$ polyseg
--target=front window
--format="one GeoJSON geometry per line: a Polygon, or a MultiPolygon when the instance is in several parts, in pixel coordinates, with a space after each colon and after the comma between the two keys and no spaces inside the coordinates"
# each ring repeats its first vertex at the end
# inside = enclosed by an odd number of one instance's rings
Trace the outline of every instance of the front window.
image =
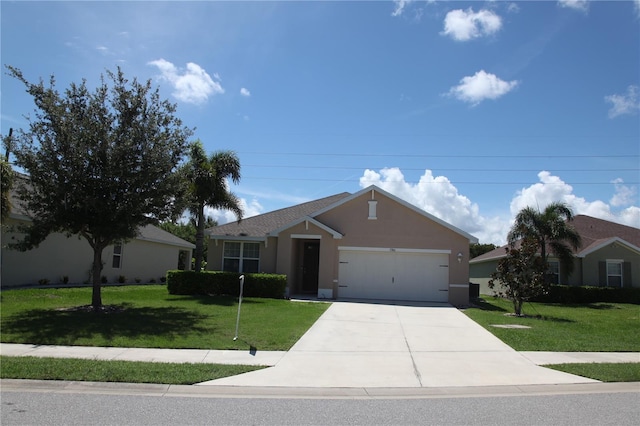
{"type": "Polygon", "coordinates": [[[559,284],[559,262],[555,261],[549,261],[548,263],[548,267],[547,274],[549,281],[550,284],[559,284]]]}
{"type": "Polygon", "coordinates": [[[623,274],[622,261],[614,260],[607,260],[607,286],[612,287],[622,287],[623,283],[623,274]]]}
{"type": "Polygon", "coordinates": [[[225,242],[223,252],[223,271],[232,272],[255,273],[259,272],[259,261],[260,243],[246,242],[225,242]]]}
{"type": "Polygon", "coordinates": [[[115,270],[121,268],[122,262],[122,246],[121,244],[117,244],[113,246],[113,251],[112,266],[115,270]]]}

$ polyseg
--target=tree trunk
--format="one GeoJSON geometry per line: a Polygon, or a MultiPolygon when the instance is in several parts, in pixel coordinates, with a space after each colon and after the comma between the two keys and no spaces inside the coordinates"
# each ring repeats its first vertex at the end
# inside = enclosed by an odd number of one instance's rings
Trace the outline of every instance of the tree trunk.
{"type": "Polygon", "coordinates": [[[522,314],[522,309],[523,301],[518,298],[514,298],[513,300],[514,312],[516,316],[521,316],[522,314]]]}
{"type": "Polygon", "coordinates": [[[195,263],[194,268],[196,272],[200,272],[202,268],[203,255],[204,235],[205,222],[204,213],[204,204],[200,204],[198,207],[198,211],[196,229],[196,234],[195,263]]]}
{"type": "Polygon", "coordinates": [[[101,290],[101,272],[103,268],[102,259],[102,253],[105,247],[102,243],[95,243],[93,246],[94,251],[94,255],[92,267],[92,278],[93,282],[92,299],[92,306],[94,311],[97,312],[101,309],[102,305],[101,290]]]}

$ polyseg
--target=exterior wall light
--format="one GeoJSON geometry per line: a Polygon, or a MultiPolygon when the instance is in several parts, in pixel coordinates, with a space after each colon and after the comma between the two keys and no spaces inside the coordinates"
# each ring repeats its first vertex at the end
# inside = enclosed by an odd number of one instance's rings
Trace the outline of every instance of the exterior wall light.
{"type": "Polygon", "coordinates": [[[458,264],[459,263],[463,262],[462,261],[463,256],[462,252],[459,252],[457,255],[458,264]]]}

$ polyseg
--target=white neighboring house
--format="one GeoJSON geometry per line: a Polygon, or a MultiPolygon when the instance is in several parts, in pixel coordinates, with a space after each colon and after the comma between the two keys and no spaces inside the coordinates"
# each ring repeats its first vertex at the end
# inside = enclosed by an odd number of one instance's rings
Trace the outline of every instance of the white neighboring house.
{"type": "MultiPolygon", "coordinates": [[[[8,220],[2,224],[0,262],[0,284],[3,288],[42,283],[54,284],[59,283],[80,283],[91,282],[91,270],[93,259],[93,251],[86,239],[76,236],[67,237],[63,234],[57,233],[49,235],[37,248],[24,252],[8,249],[8,245],[18,240],[21,235],[11,232],[12,226],[28,223],[29,218],[19,212],[12,211],[8,220]]],[[[102,275],[110,283],[118,282],[122,280],[127,283],[140,283],[159,282],[165,276],[167,270],[180,269],[189,269],[194,245],[153,225],[148,225],[140,228],[138,237],[130,241],[106,247],[102,254],[103,265],[102,275]]]]}

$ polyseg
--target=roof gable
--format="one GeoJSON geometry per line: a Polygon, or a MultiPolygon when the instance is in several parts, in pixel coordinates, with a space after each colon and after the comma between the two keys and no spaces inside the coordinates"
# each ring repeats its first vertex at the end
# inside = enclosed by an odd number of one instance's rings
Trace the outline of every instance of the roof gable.
{"type": "Polygon", "coordinates": [[[442,226],[463,236],[473,243],[477,243],[479,239],[452,225],[421,209],[416,206],[401,199],[383,190],[375,185],[372,185],[360,191],[343,198],[333,204],[329,205],[324,208],[313,213],[310,217],[316,217],[326,212],[371,192],[376,192],[411,210],[428,219],[437,223],[442,226]]]}

